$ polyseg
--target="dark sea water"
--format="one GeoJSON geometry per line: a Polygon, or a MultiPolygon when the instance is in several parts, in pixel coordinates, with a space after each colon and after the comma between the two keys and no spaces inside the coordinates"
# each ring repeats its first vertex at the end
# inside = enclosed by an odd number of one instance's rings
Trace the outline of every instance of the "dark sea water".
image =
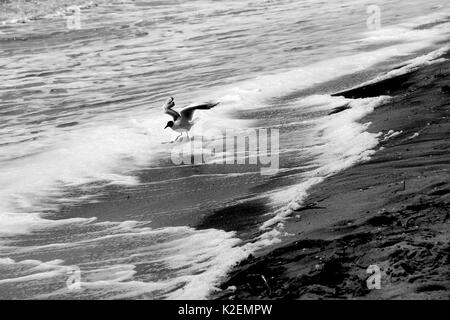
{"type": "MultiPolygon", "coordinates": [[[[357,122],[390,97],[351,100],[329,95],[336,91],[368,81],[391,68],[406,65],[395,72],[402,72],[439,58],[439,49],[448,44],[450,28],[450,13],[448,0],[383,1],[205,1],[125,1],[98,1],[81,7],[79,29],[68,29],[66,12],[38,10],[40,15],[19,17],[26,23],[17,22],[18,13],[1,12],[0,28],[0,298],[153,299],[208,298],[232,266],[249,255],[289,237],[282,228],[307,194],[308,188],[335,173],[371,156],[383,135],[366,132],[369,124],[357,122]],[[163,128],[170,117],[160,107],[169,95],[174,96],[177,108],[193,102],[216,100],[221,103],[211,111],[196,113],[198,119],[191,133],[195,139],[209,134],[211,141],[219,140],[225,131],[241,137],[265,129],[279,132],[279,148],[271,154],[279,158],[279,170],[271,175],[261,175],[261,165],[251,165],[246,154],[237,154],[246,164],[239,165],[206,163],[180,166],[171,160],[172,151],[189,146],[191,142],[167,143],[176,136],[163,128]],[[380,21],[378,26],[371,17],[374,4],[378,6],[380,21]],[[352,108],[330,116],[331,110],[344,105],[352,108]],[[70,286],[74,278],[81,280],[80,286],[70,286]]],[[[231,157],[228,152],[216,156],[231,157]]]]}

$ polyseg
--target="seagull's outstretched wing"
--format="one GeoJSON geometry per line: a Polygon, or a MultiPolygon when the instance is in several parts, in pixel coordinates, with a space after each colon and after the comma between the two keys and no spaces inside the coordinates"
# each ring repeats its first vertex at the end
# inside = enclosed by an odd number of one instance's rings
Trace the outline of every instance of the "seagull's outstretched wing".
{"type": "Polygon", "coordinates": [[[194,112],[198,109],[203,110],[207,110],[212,108],[219,104],[219,102],[208,102],[206,103],[194,105],[190,105],[183,108],[180,112],[181,117],[186,120],[191,121],[193,117],[194,112]]]}
{"type": "Polygon", "coordinates": [[[175,105],[173,97],[169,97],[168,99],[163,106],[164,112],[169,115],[173,117],[174,121],[175,121],[182,116],[176,111],[172,109],[175,105]]]}

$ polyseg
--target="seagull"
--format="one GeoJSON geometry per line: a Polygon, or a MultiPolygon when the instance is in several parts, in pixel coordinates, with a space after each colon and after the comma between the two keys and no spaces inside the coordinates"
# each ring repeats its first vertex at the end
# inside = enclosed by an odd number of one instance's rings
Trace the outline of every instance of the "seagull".
{"type": "Polygon", "coordinates": [[[180,133],[173,142],[177,141],[183,134],[185,131],[189,140],[190,138],[188,132],[194,124],[192,120],[194,112],[198,109],[203,110],[208,110],[214,107],[220,103],[218,102],[208,102],[200,104],[192,104],[185,107],[178,112],[172,109],[175,105],[173,97],[169,97],[167,101],[164,103],[163,108],[165,113],[173,117],[173,121],[168,121],[166,126],[164,129],[168,128],[168,127],[175,131],[180,133]]]}

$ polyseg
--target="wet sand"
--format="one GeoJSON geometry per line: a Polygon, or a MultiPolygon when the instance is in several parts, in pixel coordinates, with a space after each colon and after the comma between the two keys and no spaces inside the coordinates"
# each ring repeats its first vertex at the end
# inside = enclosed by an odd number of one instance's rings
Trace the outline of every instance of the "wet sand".
{"type": "MultiPolygon", "coordinates": [[[[391,130],[398,133],[383,141],[382,135],[377,151],[370,160],[359,164],[325,180],[311,189],[303,207],[297,210],[286,224],[285,230],[292,235],[284,242],[248,258],[234,269],[215,298],[224,299],[441,299],[450,299],[449,238],[450,188],[450,61],[445,61],[427,66],[408,74],[355,89],[336,93],[349,98],[359,98],[383,95],[393,96],[391,102],[379,107],[362,121],[371,123],[369,131],[387,133],[391,130]],[[377,265],[381,272],[381,290],[368,290],[366,282],[368,265],[377,265]]],[[[450,52],[444,57],[450,59],[450,52]]]]}

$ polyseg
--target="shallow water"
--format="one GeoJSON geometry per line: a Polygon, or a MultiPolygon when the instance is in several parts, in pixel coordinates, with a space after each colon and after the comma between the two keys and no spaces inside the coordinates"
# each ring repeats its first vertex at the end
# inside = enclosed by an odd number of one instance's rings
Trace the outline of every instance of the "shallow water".
{"type": "Polygon", "coordinates": [[[282,223],[301,202],[308,188],[329,175],[371,156],[380,136],[366,132],[367,125],[355,122],[389,97],[352,101],[327,94],[370,79],[375,75],[416,56],[439,48],[449,37],[449,13],[447,1],[379,1],[382,29],[368,30],[368,2],[360,1],[201,1],[98,2],[98,6],[81,9],[81,30],[68,30],[65,16],[52,15],[25,23],[6,23],[0,26],[0,97],[0,298],[205,298],[233,264],[259,248],[280,241],[284,235],[282,223]],[[253,129],[280,129],[280,170],[274,176],[262,176],[257,165],[222,165],[175,166],[169,156],[173,148],[187,144],[166,144],[173,136],[164,127],[169,118],[160,107],[168,95],[173,95],[178,108],[193,101],[218,100],[222,103],[211,112],[198,112],[199,120],[193,131],[195,138],[204,135],[200,129],[215,129],[218,139],[225,128],[237,135],[244,135],[253,129]],[[65,284],[74,268],[80,268],[81,288],[72,290],[65,284]],[[353,109],[328,117],[333,108],[349,104],[353,109]]]}

